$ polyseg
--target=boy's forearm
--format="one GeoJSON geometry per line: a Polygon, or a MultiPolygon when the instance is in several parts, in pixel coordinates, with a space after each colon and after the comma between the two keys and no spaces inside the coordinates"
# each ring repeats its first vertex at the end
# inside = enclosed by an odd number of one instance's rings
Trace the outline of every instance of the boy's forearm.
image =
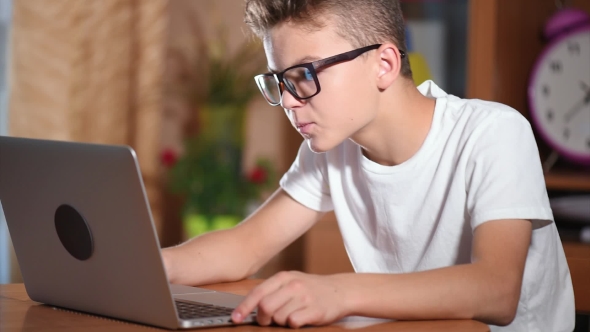
{"type": "Polygon", "coordinates": [[[207,284],[240,280],[245,278],[252,274],[253,264],[251,255],[236,235],[236,229],[228,229],[205,234],[175,247],[163,249],[162,253],[169,279],[171,283],[197,286],[207,284]]]}
{"type": "Polygon", "coordinates": [[[171,282],[180,284],[197,285],[240,280],[253,274],[274,256],[306,231],[321,217],[324,213],[310,209],[296,201],[280,188],[257,210],[234,228],[208,233],[185,243],[179,246],[163,250],[164,263],[171,282]]]}
{"type": "Polygon", "coordinates": [[[348,315],[380,317],[401,320],[440,319],[476,319],[493,325],[505,325],[510,323],[514,317],[520,292],[520,282],[515,280],[516,276],[502,276],[487,268],[476,264],[468,264],[449,267],[428,271],[404,274],[343,274],[334,276],[336,281],[347,294],[348,315]]]}

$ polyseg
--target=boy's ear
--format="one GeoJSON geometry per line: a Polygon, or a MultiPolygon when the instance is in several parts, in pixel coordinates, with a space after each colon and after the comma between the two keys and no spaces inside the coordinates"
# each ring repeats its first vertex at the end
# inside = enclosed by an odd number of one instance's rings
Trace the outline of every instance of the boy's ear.
{"type": "Polygon", "coordinates": [[[377,80],[378,87],[383,90],[387,89],[398,77],[401,69],[401,58],[399,50],[394,44],[387,43],[382,45],[378,50],[379,62],[379,70],[377,80]]]}

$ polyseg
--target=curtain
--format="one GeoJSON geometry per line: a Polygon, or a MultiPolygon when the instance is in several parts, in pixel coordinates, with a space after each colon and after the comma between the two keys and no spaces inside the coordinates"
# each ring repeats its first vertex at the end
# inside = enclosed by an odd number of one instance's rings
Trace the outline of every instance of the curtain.
{"type": "Polygon", "coordinates": [[[14,2],[11,42],[11,69],[10,77],[9,134],[13,136],[113,144],[128,144],[136,150],[157,229],[161,232],[160,164],[159,160],[163,91],[162,87],[165,62],[168,16],[167,12],[168,0],[102,0],[98,1],[58,0],[46,1],[20,0],[14,2]]]}

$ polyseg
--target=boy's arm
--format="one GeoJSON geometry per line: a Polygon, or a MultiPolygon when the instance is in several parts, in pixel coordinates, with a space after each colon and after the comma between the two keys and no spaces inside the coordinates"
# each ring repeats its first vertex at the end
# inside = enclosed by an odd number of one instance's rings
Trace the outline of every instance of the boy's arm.
{"type": "Polygon", "coordinates": [[[188,285],[199,285],[240,280],[253,274],[261,268],[266,262],[309,229],[323,214],[308,208],[300,204],[279,188],[258,210],[237,226],[231,229],[208,233],[188,241],[178,246],[163,249],[162,254],[168,278],[172,283],[188,285]]]}
{"type": "Polygon", "coordinates": [[[474,233],[472,263],[420,272],[401,274],[343,274],[328,276],[316,276],[299,273],[285,273],[277,275],[255,288],[234,313],[234,319],[240,319],[241,315],[258,306],[259,310],[258,322],[265,325],[273,321],[279,324],[297,327],[309,324],[319,325],[330,323],[344,316],[355,315],[388,318],[400,320],[433,319],[476,319],[493,325],[507,325],[514,319],[519,299],[525,263],[531,237],[531,222],[527,220],[497,220],[487,222],[477,227],[474,233]]]}
{"type": "Polygon", "coordinates": [[[472,263],[468,264],[409,274],[394,275],[389,284],[383,279],[369,275],[351,288],[351,297],[356,314],[362,315],[370,312],[379,316],[388,316],[400,319],[429,319],[462,318],[475,319],[495,325],[507,325],[514,319],[520,295],[525,263],[531,237],[531,222],[527,220],[498,220],[484,223],[475,229],[472,253],[472,263]],[[364,284],[373,281],[383,281],[378,287],[364,288],[364,284]],[[387,306],[378,304],[382,300],[386,301],[387,306]]]}

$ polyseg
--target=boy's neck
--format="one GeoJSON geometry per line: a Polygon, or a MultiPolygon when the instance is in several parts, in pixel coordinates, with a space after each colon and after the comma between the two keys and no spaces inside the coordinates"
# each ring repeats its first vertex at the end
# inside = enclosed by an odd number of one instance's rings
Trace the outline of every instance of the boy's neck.
{"type": "Polygon", "coordinates": [[[395,82],[391,88],[382,93],[377,116],[373,122],[356,134],[351,139],[362,147],[363,153],[367,158],[381,165],[390,166],[398,165],[410,159],[422,146],[430,130],[436,101],[434,99],[423,96],[417,89],[411,80],[402,79],[395,82]]]}

